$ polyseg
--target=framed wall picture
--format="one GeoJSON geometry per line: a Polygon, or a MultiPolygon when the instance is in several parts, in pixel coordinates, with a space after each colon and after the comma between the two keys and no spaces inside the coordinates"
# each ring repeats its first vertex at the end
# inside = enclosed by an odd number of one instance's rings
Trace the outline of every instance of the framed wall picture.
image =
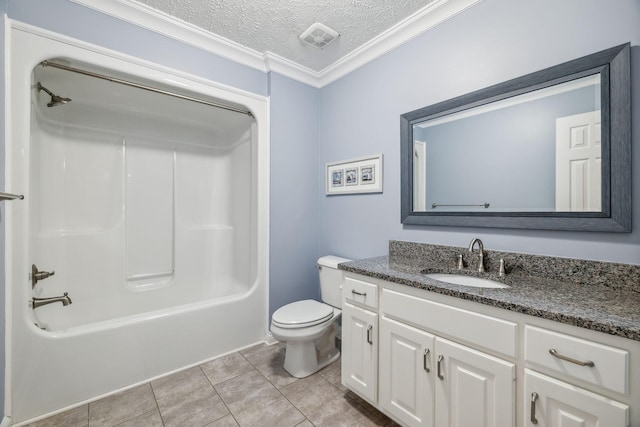
{"type": "Polygon", "coordinates": [[[336,169],[331,172],[330,181],[331,179],[331,187],[342,187],[344,184],[344,170],[342,169],[336,169]]]}
{"type": "Polygon", "coordinates": [[[326,194],[330,195],[363,193],[378,193],[382,192],[382,163],[383,157],[381,153],[378,155],[330,163],[326,164],[326,194]]]}
{"type": "Polygon", "coordinates": [[[350,167],[345,169],[345,185],[351,186],[354,185],[358,185],[358,176],[359,168],[357,167],[350,167]]]}

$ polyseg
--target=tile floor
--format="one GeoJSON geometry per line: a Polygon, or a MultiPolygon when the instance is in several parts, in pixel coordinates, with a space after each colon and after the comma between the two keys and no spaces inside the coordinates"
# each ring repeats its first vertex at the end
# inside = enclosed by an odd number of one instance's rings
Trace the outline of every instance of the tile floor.
{"type": "Polygon", "coordinates": [[[381,426],[390,427],[396,424],[341,385],[339,360],[315,374],[303,379],[292,378],[283,368],[284,354],[284,344],[270,346],[259,345],[171,375],[31,424],[30,427],[113,427],[189,427],[256,426],[264,427],[311,426],[381,426]]]}

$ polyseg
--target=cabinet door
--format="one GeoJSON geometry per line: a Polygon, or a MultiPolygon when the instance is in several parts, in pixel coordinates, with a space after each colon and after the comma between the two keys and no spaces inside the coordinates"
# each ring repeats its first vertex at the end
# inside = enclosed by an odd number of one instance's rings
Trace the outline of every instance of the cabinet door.
{"type": "Polygon", "coordinates": [[[432,427],[434,422],[434,380],[435,376],[434,363],[434,347],[435,337],[428,333],[399,322],[387,318],[383,316],[380,320],[380,375],[379,379],[380,389],[380,404],[385,410],[407,426],[427,426],[432,427]]]}
{"type": "Polygon", "coordinates": [[[550,427],[626,427],[629,422],[629,410],[628,406],[610,399],[547,376],[525,369],[525,426],[550,427]]]}
{"type": "Polygon", "coordinates": [[[515,423],[515,368],[514,364],[453,342],[437,337],[436,342],[436,409],[436,425],[440,427],[465,427],[469,426],[480,427],[512,427],[515,423]]]}
{"type": "Polygon", "coordinates": [[[345,302],[343,307],[342,336],[342,383],[375,405],[377,398],[377,371],[378,337],[377,314],[345,302]]]}

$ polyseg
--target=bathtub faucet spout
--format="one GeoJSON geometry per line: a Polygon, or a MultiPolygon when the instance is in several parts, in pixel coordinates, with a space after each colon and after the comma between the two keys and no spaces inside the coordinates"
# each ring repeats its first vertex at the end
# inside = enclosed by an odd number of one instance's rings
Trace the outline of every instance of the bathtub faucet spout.
{"type": "Polygon", "coordinates": [[[34,297],[31,303],[32,308],[35,309],[41,306],[46,305],[51,303],[60,302],[65,306],[72,304],[72,302],[66,291],[62,296],[56,297],[42,298],[38,298],[34,297]]]}

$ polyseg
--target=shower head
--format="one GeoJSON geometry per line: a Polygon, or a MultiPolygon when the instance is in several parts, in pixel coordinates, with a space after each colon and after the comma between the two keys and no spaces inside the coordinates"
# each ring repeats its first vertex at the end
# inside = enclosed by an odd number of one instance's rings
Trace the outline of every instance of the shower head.
{"type": "Polygon", "coordinates": [[[51,101],[46,105],[49,107],[54,107],[54,106],[66,104],[71,101],[71,99],[58,96],[54,94],[49,90],[43,86],[42,86],[40,82],[38,82],[37,87],[38,91],[42,90],[46,92],[50,97],[51,95],[51,101]]]}

